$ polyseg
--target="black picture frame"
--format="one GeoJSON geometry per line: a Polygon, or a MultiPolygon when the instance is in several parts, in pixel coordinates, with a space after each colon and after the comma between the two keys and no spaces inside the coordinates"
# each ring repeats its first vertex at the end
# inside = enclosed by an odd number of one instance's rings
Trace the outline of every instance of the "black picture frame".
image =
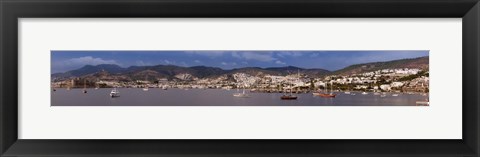
{"type": "Polygon", "coordinates": [[[120,0],[116,1],[102,0],[98,1],[90,0],[0,0],[1,17],[0,90],[0,150],[1,156],[180,156],[361,156],[459,156],[478,157],[480,149],[479,138],[479,105],[478,101],[479,79],[479,53],[480,37],[479,33],[480,5],[478,0],[318,0],[228,0],[224,1],[214,0],[120,0]],[[67,18],[90,17],[136,18],[173,17],[209,17],[213,18],[266,17],[274,18],[283,17],[301,18],[330,17],[376,18],[381,17],[392,18],[415,17],[450,18],[462,18],[462,36],[463,95],[462,140],[279,140],[47,140],[32,140],[18,139],[18,55],[18,19],[23,17],[36,18],[44,17],[53,18],[63,17],[67,18]]]}

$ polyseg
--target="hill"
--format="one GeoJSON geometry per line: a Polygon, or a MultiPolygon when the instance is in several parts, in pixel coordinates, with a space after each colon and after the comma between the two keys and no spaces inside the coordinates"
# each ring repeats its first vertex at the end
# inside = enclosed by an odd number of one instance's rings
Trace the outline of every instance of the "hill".
{"type": "Polygon", "coordinates": [[[374,71],[384,69],[389,69],[410,68],[416,68],[426,70],[428,70],[429,66],[429,58],[427,55],[426,57],[422,57],[409,59],[404,59],[391,61],[383,62],[377,62],[361,64],[352,65],[342,69],[333,72],[332,74],[339,75],[349,75],[362,73],[374,71]]]}
{"type": "Polygon", "coordinates": [[[230,75],[236,73],[245,73],[254,76],[264,75],[268,74],[273,75],[284,75],[295,74],[299,72],[303,74],[311,75],[316,77],[323,76],[330,73],[330,71],[322,69],[307,69],[290,66],[286,67],[261,68],[257,67],[249,67],[227,70],[215,67],[200,66],[186,67],[171,65],[140,66],[132,66],[127,68],[123,68],[117,65],[103,64],[95,66],[88,65],[78,69],[61,73],[52,74],[52,79],[62,79],[74,77],[87,77],[91,79],[98,78],[111,78],[121,76],[127,80],[155,80],[160,78],[175,79],[182,77],[208,78],[217,77],[224,75],[230,75]]]}

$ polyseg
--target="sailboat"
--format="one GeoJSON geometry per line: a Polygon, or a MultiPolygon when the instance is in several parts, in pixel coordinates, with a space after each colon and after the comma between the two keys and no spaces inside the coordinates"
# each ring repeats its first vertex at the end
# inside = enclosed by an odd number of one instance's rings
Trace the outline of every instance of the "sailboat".
{"type": "Polygon", "coordinates": [[[416,101],[416,105],[419,106],[429,106],[429,99],[427,98],[424,100],[422,100],[416,101]]]}
{"type": "Polygon", "coordinates": [[[287,96],[286,91],[282,97],[281,95],[281,100],[296,100],[298,97],[294,95],[293,96],[293,91],[290,87],[290,94],[288,94],[287,96]]]}
{"type": "MultiPolygon", "coordinates": [[[[149,84],[146,84],[143,89],[143,91],[148,91],[149,90],[148,85],[149,84]]],[[[148,82],[148,75],[146,75],[145,83],[146,82],[148,82]]]]}
{"type": "Polygon", "coordinates": [[[328,92],[327,84],[325,84],[326,86],[326,91],[325,93],[321,93],[317,92],[313,93],[314,95],[326,98],[335,98],[336,96],[336,94],[333,94],[333,83],[331,83],[331,88],[330,93],[326,93],[328,92]]]}
{"type": "Polygon", "coordinates": [[[120,96],[120,92],[116,89],[118,88],[114,88],[110,93],[110,97],[113,97],[111,98],[115,97],[119,97],[120,96]]]}
{"type": "Polygon", "coordinates": [[[364,91],[360,94],[365,95],[369,94],[368,93],[367,94],[366,89],[364,89],[364,91]]]}
{"type": "Polygon", "coordinates": [[[95,85],[96,84],[95,90],[99,89],[98,78],[96,83],[95,81],[95,85]]]}
{"type": "Polygon", "coordinates": [[[382,95],[380,94],[382,93],[378,92],[378,86],[377,86],[374,84],[372,82],[373,94],[374,95],[382,95]],[[377,88],[376,90],[375,86],[376,87],[377,87],[377,88]]]}
{"type": "Polygon", "coordinates": [[[347,90],[343,93],[346,94],[351,94],[350,89],[350,87],[347,87],[347,90]]]}
{"type": "Polygon", "coordinates": [[[70,85],[68,85],[66,90],[68,91],[72,89],[71,88],[70,85]]]}
{"type": "MultiPolygon", "coordinates": [[[[245,88],[243,88],[243,92],[241,93],[236,93],[232,95],[235,97],[245,98],[249,97],[249,95],[245,93],[245,88]]],[[[238,92],[238,87],[237,90],[238,92]]]]}
{"type": "Polygon", "coordinates": [[[83,93],[87,93],[86,86],[86,79],[84,79],[84,86],[83,93]]]}

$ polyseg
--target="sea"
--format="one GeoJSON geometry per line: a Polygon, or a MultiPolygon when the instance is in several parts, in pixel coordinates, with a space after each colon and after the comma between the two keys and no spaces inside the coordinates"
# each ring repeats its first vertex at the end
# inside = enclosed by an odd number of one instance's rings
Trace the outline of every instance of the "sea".
{"type": "Polygon", "coordinates": [[[64,88],[59,88],[55,91],[51,90],[51,106],[417,106],[416,102],[428,100],[428,95],[416,93],[385,93],[385,96],[376,95],[371,92],[365,95],[360,92],[352,92],[348,95],[343,92],[335,92],[336,98],[326,98],[315,96],[311,93],[293,94],[299,97],[295,100],[285,100],[279,99],[284,93],[260,93],[245,91],[250,96],[246,98],[240,97],[234,97],[233,94],[241,92],[243,90],[207,89],[186,89],[172,88],[165,90],[158,88],[150,88],[147,92],[140,88],[117,88],[120,92],[120,97],[110,97],[111,88],[102,88],[98,89],[88,88],[87,93],[83,93],[83,89],[79,88],[68,90],[64,88]],[[398,94],[398,96],[393,96],[393,94],[398,94]]]}

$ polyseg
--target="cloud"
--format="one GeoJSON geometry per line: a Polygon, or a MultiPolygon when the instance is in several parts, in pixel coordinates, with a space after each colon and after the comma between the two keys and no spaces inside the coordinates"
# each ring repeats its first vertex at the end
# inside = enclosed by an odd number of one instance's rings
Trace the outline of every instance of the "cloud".
{"type": "Polygon", "coordinates": [[[114,60],[105,60],[101,58],[95,58],[91,56],[84,56],[86,57],[73,58],[65,61],[64,60],[65,64],[76,65],[91,65],[108,64],[119,64],[114,60]]]}
{"type": "Polygon", "coordinates": [[[163,62],[166,64],[175,64],[177,62],[173,61],[165,60],[163,62]]]}
{"type": "Polygon", "coordinates": [[[277,60],[277,59],[273,57],[272,53],[262,52],[244,52],[240,53],[234,52],[232,53],[232,57],[233,57],[241,59],[250,60],[254,60],[264,62],[269,62],[277,60]]]}
{"type": "Polygon", "coordinates": [[[137,61],[135,63],[136,66],[150,66],[155,64],[149,62],[145,62],[141,60],[137,61]]]}
{"type": "Polygon", "coordinates": [[[286,63],[279,60],[275,61],[276,65],[277,64],[285,65],[286,63]]]}
{"type": "Polygon", "coordinates": [[[283,58],[288,57],[299,57],[303,55],[303,53],[301,52],[295,52],[284,51],[276,53],[277,55],[278,56],[283,58]]]}
{"type": "Polygon", "coordinates": [[[221,62],[220,64],[224,66],[237,66],[237,63],[235,62],[227,63],[229,62],[221,62]]]}
{"type": "Polygon", "coordinates": [[[233,55],[231,56],[237,58],[241,58],[243,57],[236,52],[234,52],[230,55],[233,55]]]}
{"type": "Polygon", "coordinates": [[[206,56],[212,58],[219,57],[223,55],[223,54],[227,52],[225,51],[185,51],[185,53],[190,54],[199,55],[206,56]]]}
{"type": "Polygon", "coordinates": [[[194,60],[195,63],[201,63],[201,61],[199,60],[194,60]]]}
{"type": "Polygon", "coordinates": [[[165,59],[164,61],[163,59],[163,63],[167,65],[172,65],[181,66],[185,66],[185,67],[189,65],[187,63],[182,61],[183,62],[179,62],[165,59]]]}
{"type": "Polygon", "coordinates": [[[309,56],[313,58],[314,58],[319,56],[319,53],[313,53],[309,56]]]}
{"type": "Polygon", "coordinates": [[[180,66],[188,67],[187,66],[189,65],[185,62],[180,62],[180,66]]]}

